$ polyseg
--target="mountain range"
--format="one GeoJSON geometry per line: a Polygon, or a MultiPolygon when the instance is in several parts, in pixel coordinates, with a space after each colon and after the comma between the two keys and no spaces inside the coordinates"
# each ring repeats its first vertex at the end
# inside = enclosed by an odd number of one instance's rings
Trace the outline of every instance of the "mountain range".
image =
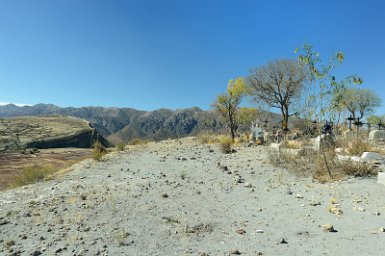
{"type": "Polygon", "coordinates": [[[31,106],[17,106],[13,104],[0,106],[0,118],[24,116],[46,116],[55,115],[72,116],[84,119],[90,122],[91,126],[97,130],[102,136],[106,138],[113,144],[117,144],[121,142],[127,142],[135,138],[158,140],[183,137],[196,134],[203,131],[217,132],[224,131],[224,123],[215,111],[210,110],[206,111],[196,107],[176,110],[162,109],[151,111],[143,111],[130,108],[83,107],[78,108],[70,107],[63,108],[50,104],[39,104],[31,106]]]}

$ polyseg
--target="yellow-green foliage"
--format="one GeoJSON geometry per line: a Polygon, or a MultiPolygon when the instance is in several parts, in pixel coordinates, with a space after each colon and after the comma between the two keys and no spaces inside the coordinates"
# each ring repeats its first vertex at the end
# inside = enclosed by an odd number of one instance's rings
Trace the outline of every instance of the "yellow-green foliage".
{"type": "Polygon", "coordinates": [[[122,142],[123,143],[119,143],[116,147],[117,151],[124,151],[125,149],[126,144],[122,142]]]}
{"type": "Polygon", "coordinates": [[[96,161],[100,161],[102,158],[107,152],[106,148],[98,141],[96,141],[93,146],[93,159],[98,160],[96,161]]]}
{"type": "Polygon", "coordinates": [[[219,142],[221,151],[226,154],[228,154],[232,152],[232,146],[231,148],[232,142],[231,138],[227,137],[222,137],[219,142]]]}
{"type": "Polygon", "coordinates": [[[45,180],[46,179],[52,174],[56,171],[55,170],[52,166],[48,165],[44,166],[32,166],[26,167],[23,171],[23,172],[16,176],[14,181],[11,185],[16,187],[34,183],[45,180]]]}
{"type": "Polygon", "coordinates": [[[246,88],[245,83],[243,78],[238,78],[235,80],[229,80],[228,87],[226,92],[219,95],[216,100],[213,104],[213,106],[221,115],[225,120],[230,131],[233,141],[234,141],[237,124],[236,115],[238,107],[242,99],[246,92],[246,88]]]}
{"type": "Polygon", "coordinates": [[[255,122],[257,115],[258,117],[258,110],[254,108],[249,108],[243,107],[238,109],[237,115],[236,117],[238,125],[244,129],[249,129],[249,128],[254,120],[255,122]]]}

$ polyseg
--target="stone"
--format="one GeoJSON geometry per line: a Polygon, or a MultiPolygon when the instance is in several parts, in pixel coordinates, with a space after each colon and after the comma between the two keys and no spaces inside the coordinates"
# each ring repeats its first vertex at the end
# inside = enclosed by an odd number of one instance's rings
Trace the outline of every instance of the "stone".
{"type": "Polygon", "coordinates": [[[377,182],[383,185],[385,185],[385,172],[378,172],[377,176],[378,174],[378,177],[377,182]]]}
{"type": "Polygon", "coordinates": [[[237,249],[231,249],[229,252],[229,254],[236,255],[240,255],[241,254],[239,250],[237,249]]]}
{"type": "Polygon", "coordinates": [[[252,185],[249,183],[245,183],[244,187],[248,188],[252,188],[252,185]]]}
{"type": "Polygon", "coordinates": [[[333,226],[332,224],[324,224],[322,227],[323,230],[327,232],[336,232],[336,231],[333,226]]]}
{"type": "Polygon", "coordinates": [[[303,195],[299,194],[296,194],[296,198],[303,199],[303,195]]]}

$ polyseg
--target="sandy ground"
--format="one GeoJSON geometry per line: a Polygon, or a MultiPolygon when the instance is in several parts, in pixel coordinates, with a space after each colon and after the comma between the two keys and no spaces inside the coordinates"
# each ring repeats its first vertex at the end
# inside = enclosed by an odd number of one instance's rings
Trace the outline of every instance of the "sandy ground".
{"type": "Polygon", "coordinates": [[[125,151],[109,155],[103,163],[87,160],[75,165],[74,170],[53,180],[6,191],[0,192],[0,255],[81,255],[229,255],[233,254],[250,255],[384,255],[385,247],[385,186],[378,184],[375,178],[351,179],[330,184],[315,183],[309,178],[304,179],[293,176],[289,171],[275,168],[268,164],[268,155],[265,147],[240,147],[235,154],[222,154],[217,145],[201,145],[189,138],[177,141],[166,141],[133,147],[125,151]],[[323,231],[323,224],[332,224],[337,232],[323,231]]]}

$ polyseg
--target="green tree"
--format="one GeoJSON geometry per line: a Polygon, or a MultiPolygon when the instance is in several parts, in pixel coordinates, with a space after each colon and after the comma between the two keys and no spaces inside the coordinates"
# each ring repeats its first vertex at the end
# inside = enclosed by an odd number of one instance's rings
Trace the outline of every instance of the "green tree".
{"type": "Polygon", "coordinates": [[[236,131],[238,127],[237,120],[237,111],[246,90],[245,84],[243,78],[237,78],[237,79],[229,81],[227,91],[224,93],[220,94],[212,105],[221,115],[225,120],[227,126],[230,132],[232,142],[234,142],[235,136],[236,131]]]}
{"type": "Polygon", "coordinates": [[[296,61],[288,59],[282,59],[270,62],[254,71],[249,77],[250,85],[248,92],[257,102],[261,101],[274,108],[278,108],[281,112],[282,116],[282,127],[283,129],[287,128],[290,115],[289,108],[294,101],[299,98],[301,90],[302,90],[306,76],[303,67],[296,61]]]}
{"type": "Polygon", "coordinates": [[[341,51],[336,53],[331,56],[327,64],[323,64],[319,53],[314,50],[312,45],[305,43],[301,49],[296,48],[295,53],[299,53],[298,60],[304,67],[307,77],[306,81],[307,81],[305,88],[307,93],[304,103],[304,110],[305,117],[308,121],[312,120],[321,121],[327,116],[329,111],[337,109],[333,102],[338,98],[333,96],[340,94],[338,92],[344,89],[349,85],[356,84],[362,84],[362,78],[355,75],[349,76],[339,81],[337,81],[336,77],[332,74],[334,69],[344,61],[344,55],[341,51]]]}
{"type": "Polygon", "coordinates": [[[373,126],[374,126],[380,123],[383,123],[383,118],[379,117],[381,116],[374,115],[370,115],[372,116],[368,116],[366,119],[367,123],[368,123],[373,126]]]}
{"type": "Polygon", "coordinates": [[[368,89],[349,88],[344,90],[340,92],[341,96],[341,101],[343,105],[351,114],[354,119],[358,118],[362,120],[365,115],[374,112],[375,108],[380,107],[382,101],[380,97],[368,89]]]}
{"type": "Polygon", "coordinates": [[[243,107],[238,109],[237,118],[237,122],[241,128],[245,130],[249,129],[252,124],[252,122],[256,121],[256,119],[258,115],[258,110],[254,108],[243,107]]]}

